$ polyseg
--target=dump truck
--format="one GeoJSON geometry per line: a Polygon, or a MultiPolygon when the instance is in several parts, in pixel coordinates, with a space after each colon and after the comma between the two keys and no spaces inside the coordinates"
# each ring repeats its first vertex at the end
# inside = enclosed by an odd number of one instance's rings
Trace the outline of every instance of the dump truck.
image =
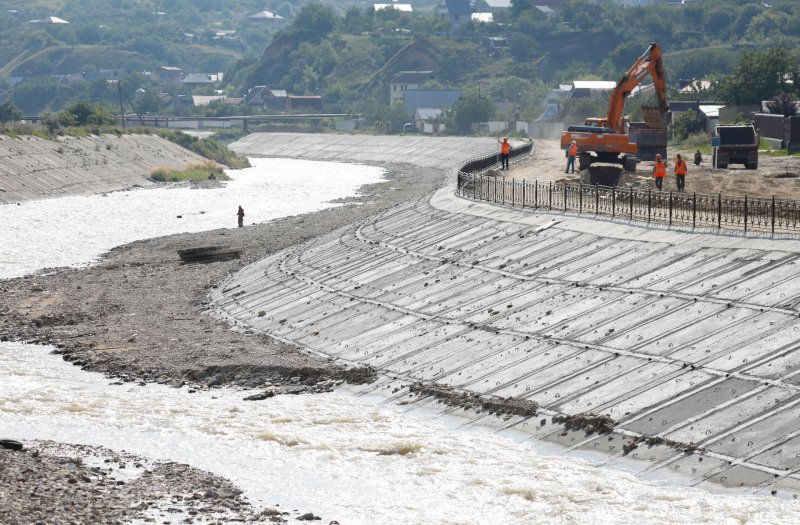
{"type": "Polygon", "coordinates": [[[758,169],[758,149],[760,141],[760,134],[753,124],[748,125],[718,125],[713,136],[719,140],[719,145],[716,149],[712,161],[717,168],[725,169],[731,164],[742,164],[748,169],[758,169]]]}
{"type": "Polygon", "coordinates": [[[666,84],[661,49],[657,43],[653,42],[617,82],[611,93],[606,118],[587,118],[583,125],[570,126],[561,134],[561,148],[567,148],[571,142],[575,141],[578,151],[579,171],[588,170],[588,179],[583,173],[584,182],[613,186],[617,184],[622,168],[634,172],[639,160],[636,155],[638,150],[637,143],[630,138],[627,121],[623,116],[626,99],[648,74],[653,78],[654,90],[659,103],[657,108],[641,108],[649,127],[665,128],[668,118],[669,108],[666,98],[666,84]],[[591,168],[595,163],[599,163],[597,171],[591,168]]]}

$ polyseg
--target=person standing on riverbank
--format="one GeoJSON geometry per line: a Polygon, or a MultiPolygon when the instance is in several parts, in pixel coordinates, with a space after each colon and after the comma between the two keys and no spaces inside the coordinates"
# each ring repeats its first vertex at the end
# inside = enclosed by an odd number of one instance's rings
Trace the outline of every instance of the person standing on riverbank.
{"type": "Polygon", "coordinates": [[[238,220],[238,227],[243,227],[244,210],[243,209],[241,205],[238,208],[237,214],[238,220]]]}
{"type": "Polygon", "coordinates": [[[502,141],[500,141],[500,151],[501,169],[509,170],[509,159],[511,147],[508,141],[508,137],[503,137],[502,141]]]}
{"type": "Polygon", "coordinates": [[[565,173],[569,173],[571,168],[571,173],[575,173],[575,161],[577,154],[577,148],[576,141],[573,140],[569,145],[566,152],[567,159],[567,164],[566,168],[565,173]]]}

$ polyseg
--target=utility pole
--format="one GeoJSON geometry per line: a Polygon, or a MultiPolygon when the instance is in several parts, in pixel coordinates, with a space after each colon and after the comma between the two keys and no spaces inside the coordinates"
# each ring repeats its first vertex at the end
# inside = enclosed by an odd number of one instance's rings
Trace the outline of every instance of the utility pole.
{"type": "Polygon", "coordinates": [[[124,131],[126,125],[125,120],[123,105],[121,85],[121,79],[120,77],[117,81],[118,87],[118,92],[120,112],[120,116],[123,129],[124,131]]]}

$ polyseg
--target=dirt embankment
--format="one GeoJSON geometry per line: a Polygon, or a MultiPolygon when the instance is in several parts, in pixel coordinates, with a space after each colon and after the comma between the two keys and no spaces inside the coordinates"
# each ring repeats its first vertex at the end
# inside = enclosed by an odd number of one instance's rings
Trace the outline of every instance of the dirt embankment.
{"type": "MultiPolygon", "coordinates": [[[[800,157],[771,156],[761,153],[758,170],[748,170],[740,165],[733,165],[723,170],[714,170],[711,161],[711,155],[705,155],[699,167],[693,164],[694,152],[670,148],[668,152],[668,174],[664,186],[664,191],[677,191],[676,181],[672,171],[676,153],[681,153],[687,161],[688,167],[685,191],[690,192],[738,196],[771,197],[800,200],[800,157]]],[[[504,177],[544,182],[568,181],[577,183],[581,180],[579,174],[565,174],[566,160],[558,140],[534,140],[534,154],[529,158],[511,167],[508,172],[497,172],[504,177]]],[[[638,188],[656,188],[652,176],[652,162],[641,162],[635,174],[624,173],[619,186],[638,188]]]]}

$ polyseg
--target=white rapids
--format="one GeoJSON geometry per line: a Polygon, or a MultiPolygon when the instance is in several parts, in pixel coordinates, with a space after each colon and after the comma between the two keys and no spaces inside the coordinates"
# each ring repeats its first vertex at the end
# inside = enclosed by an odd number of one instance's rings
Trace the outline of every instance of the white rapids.
{"type": "Polygon", "coordinates": [[[203,190],[178,187],[114,192],[100,195],[67,197],[0,206],[0,278],[18,277],[45,267],[88,264],[113,247],[142,239],[185,232],[196,232],[236,226],[236,214],[239,204],[245,209],[245,224],[260,223],[276,218],[316,211],[342,204],[329,202],[355,195],[360,186],[383,181],[384,170],[373,166],[281,159],[251,158],[252,168],[228,171],[231,181],[226,182],[224,187],[203,190]]]}
{"type": "MultiPolygon", "coordinates": [[[[53,348],[15,343],[0,343],[0,437],[25,440],[44,439],[103,446],[156,459],[182,462],[225,476],[241,487],[254,504],[308,512],[345,524],[401,523],[416,524],[641,523],[800,524],[800,503],[761,496],[715,493],[647,482],[625,472],[597,466],[581,458],[542,455],[542,447],[479,427],[464,427],[462,420],[419,411],[411,414],[379,397],[357,397],[345,391],[316,395],[280,396],[257,402],[241,401],[246,394],[229,388],[193,393],[160,385],[113,384],[100,374],[84,372],[49,353],[53,348]]],[[[0,279],[55,266],[89,264],[112,246],[157,235],[234,226],[236,205],[245,207],[247,224],[331,206],[325,201],[352,195],[359,185],[381,180],[383,170],[362,166],[255,158],[253,171],[233,173],[234,180],[219,190],[160,189],[112,193],[106,196],[72,197],[0,207],[0,219],[7,227],[1,232],[0,279]]]]}

